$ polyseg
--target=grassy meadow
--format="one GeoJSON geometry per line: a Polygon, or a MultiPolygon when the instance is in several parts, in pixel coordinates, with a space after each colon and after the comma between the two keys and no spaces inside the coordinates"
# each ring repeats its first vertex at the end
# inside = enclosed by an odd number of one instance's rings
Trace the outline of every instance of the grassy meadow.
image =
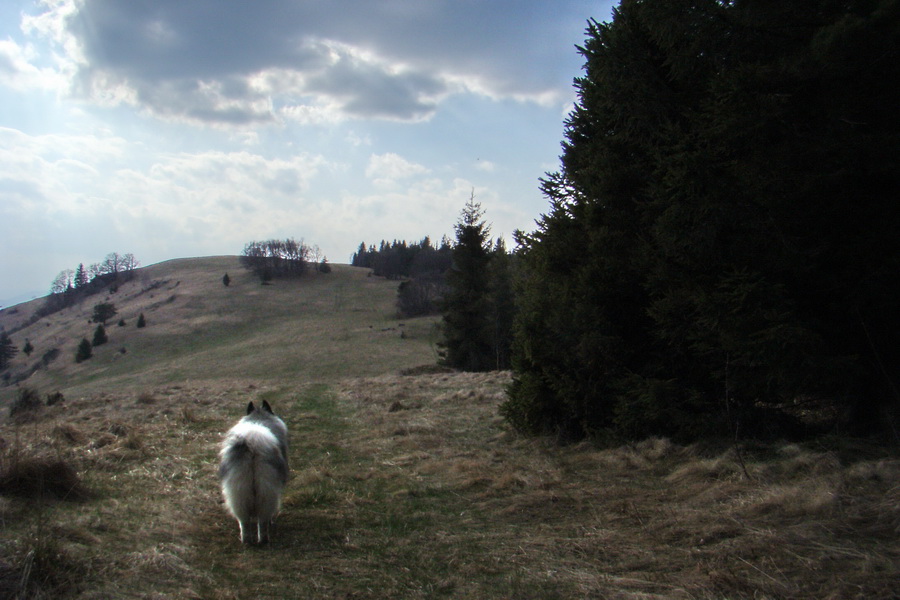
{"type": "MultiPolygon", "coordinates": [[[[729,445],[679,446],[661,438],[609,449],[587,444],[559,448],[550,441],[517,437],[496,413],[510,375],[447,372],[434,366],[435,319],[397,320],[393,306],[396,283],[368,277],[366,271],[338,265],[331,274],[262,286],[228,257],[171,261],[143,269],[109,298],[120,310],[106,328],[110,339],[91,360],[75,365],[75,346],[96,327],[86,322],[100,295],[12,334],[20,349],[26,336],[36,348],[30,358],[18,355],[14,369],[26,369],[51,347],[61,348],[59,357],[21,383],[46,394],[60,390],[65,400],[8,416],[17,390],[0,387],[0,598],[162,599],[325,598],[685,598],[895,598],[900,587],[900,459],[894,451],[844,439],[744,446],[740,461],[729,445]],[[291,474],[273,541],[266,546],[241,546],[236,523],[225,514],[215,475],[217,443],[250,401],[268,400],[291,428],[291,474]],[[139,330],[133,325],[143,311],[149,326],[139,330]],[[220,281],[226,270],[233,281],[227,289],[220,281]],[[50,485],[48,474],[70,486],[50,485]]],[[[0,322],[8,331],[28,321],[34,302],[0,312],[0,322]]]]}

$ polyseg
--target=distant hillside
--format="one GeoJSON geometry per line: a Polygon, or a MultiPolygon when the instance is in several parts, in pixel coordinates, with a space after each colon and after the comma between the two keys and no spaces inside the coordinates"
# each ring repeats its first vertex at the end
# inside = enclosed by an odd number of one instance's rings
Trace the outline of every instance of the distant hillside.
{"type": "MultiPolygon", "coordinates": [[[[172,260],[136,270],[133,280],[119,286],[116,292],[90,296],[80,303],[28,325],[45,300],[41,298],[0,311],[0,323],[19,350],[9,369],[11,381],[35,371],[20,383],[47,393],[59,390],[66,395],[81,395],[114,389],[139,391],[141,387],[178,382],[230,378],[288,381],[329,381],[348,375],[374,375],[434,362],[434,318],[398,321],[395,307],[397,282],[369,276],[369,270],[337,264],[329,275],[312,272],[298,280],[280,280],[265,286],[241,267],[237,256],[172,260]],[[109,342],[94,349],[94,357],[78,365],[73,358],[81,339],[92,339],[96,324],[90,322],[95,304],[111,301],[119,313],[105,325],[109,342]],[[145,315],[148,325],[141,329],[135,327],[140,313],[145,315]],[[27,338],[34,348],[29,358],[22,351],[27,338]],[[221,280],[227,271],[231,281],[227,288],[221,280]]],[[[8,400],[14,393],[14,387],[0,387],[0,400],[8,400]]]]}

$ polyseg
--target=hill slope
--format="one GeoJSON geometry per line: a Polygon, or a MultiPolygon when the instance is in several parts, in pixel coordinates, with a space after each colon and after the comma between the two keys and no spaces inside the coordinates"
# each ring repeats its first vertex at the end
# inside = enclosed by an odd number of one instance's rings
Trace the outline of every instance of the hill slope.
{"type": "MultiPolygon", "coordinates": [[[[261,285],[256,277],[240,267],[237,256],[173,260],[137,270],[134,278],[113,293],[94,295],[75,305],[23,327],[43,302],[43,298],[0,311],[0,326],[13,333],[11,337],[20,350],[10,366],[14,376],[42,366],[21,383],[47,393],[58,390],[67,396],[114,390],[134,390],[174,382],[229,378],[287,381],[330,381],[346,375],[374,375],[435,361],[433,318],[398,321],[395,313],[396,283],[368,276],[368,270],[335,264],[330,274],[311,273],[304,278],[261,285]],[[89,323],[95,303],[113,302],[119,313],[105,325],[110,342],[94,349],[94,358],[77,365],[74,359],[77,346],[83,337],[91,341],[96,324],[89,323]],[[45,368],[41,357],[56,348],[60,355],[45,368]],[[30,358],[20,351],[28,338],[35,349],[30,358]],[[139,330],[136,325],[139,314],[144,313],[148,326],[139,330]],[[227,288],[221,281],[226,271],[232,281],[227,288]]],[[[0,388],[0,398],[9,399],[12,390],[0,388]]]]}

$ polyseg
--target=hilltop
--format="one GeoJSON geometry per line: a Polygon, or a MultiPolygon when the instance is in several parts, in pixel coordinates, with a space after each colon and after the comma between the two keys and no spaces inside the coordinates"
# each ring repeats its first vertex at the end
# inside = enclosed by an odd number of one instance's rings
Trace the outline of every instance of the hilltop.
{"type": "MultiPolygon", "coordinates": [[[[266,286],[240,266],[238,257],[225,256],[173,260],[138,269],[131,280],[118,286],[117,291],[90,296],[75,305],[28,324],[46,299],[38,299],[0,311],[0,326],[8,331],[20,352],[12,362],[10,371],[16,376],[35,371],[20,383],[47,393],[61,391],[65,396],[141,388],[175,382],[248,378],[263,381],[329,381],[348,375],[373,375],[435,362],[433,318],[398,320],[395,307],[397,282],[369,276],[369,270],[336,264],[328,275],[312,271],[300,279],[277,280],[266,286]],[[81,338],[91,340],[96,324],[90,322],[95,304],[111,301],[119,313],[105,325],[110,342],[94,349],[94,357],[78,365],[73,358],[81,338]],[[30,358],[21,351],[27,338],[35,348],[30,358]],[[136,326],[139,315],[144,313],[148,326],[140,330],[136,326]],[[41,358],[49,353],[58,355],[45,365],[41,358]],[[228,272],[231,284],[226,287],[221,280],[228,272]]],[[[0,388],[0,399],[9,400],[12,388],[0,388]]]]}

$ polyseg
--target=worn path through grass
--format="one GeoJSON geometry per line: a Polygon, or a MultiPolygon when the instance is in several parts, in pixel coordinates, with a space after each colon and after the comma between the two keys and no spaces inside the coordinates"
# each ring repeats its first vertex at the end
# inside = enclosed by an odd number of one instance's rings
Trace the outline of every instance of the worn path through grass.
{"type": "MultiPolygon", "coordinates": [[[[446,596],[497,597],[517,596],[528,587],[513,567],[497,556],[493,536],[485,530],[487,516],[463,494],[439,478],[425,477],[404,468],[404,457],[387,457],[371,448],[381,429],[350,411],[346,397],[324,385],[312,385],[298,392],[273,391],[264,396],[274,405],[286,407],[283,413],[291,428],[291,459],[295,477],[289,483],[273,543],[262,547],[242,547],[237,541],[236,525],[217,514],[211,522],[197,528],[196,568],[211,575],[200,595],[209,597],[264,598],[341,597],[402,598],[446,596]]],[[[567,597],[563,589],[557,589],[545,597],[567,597]]]]}

